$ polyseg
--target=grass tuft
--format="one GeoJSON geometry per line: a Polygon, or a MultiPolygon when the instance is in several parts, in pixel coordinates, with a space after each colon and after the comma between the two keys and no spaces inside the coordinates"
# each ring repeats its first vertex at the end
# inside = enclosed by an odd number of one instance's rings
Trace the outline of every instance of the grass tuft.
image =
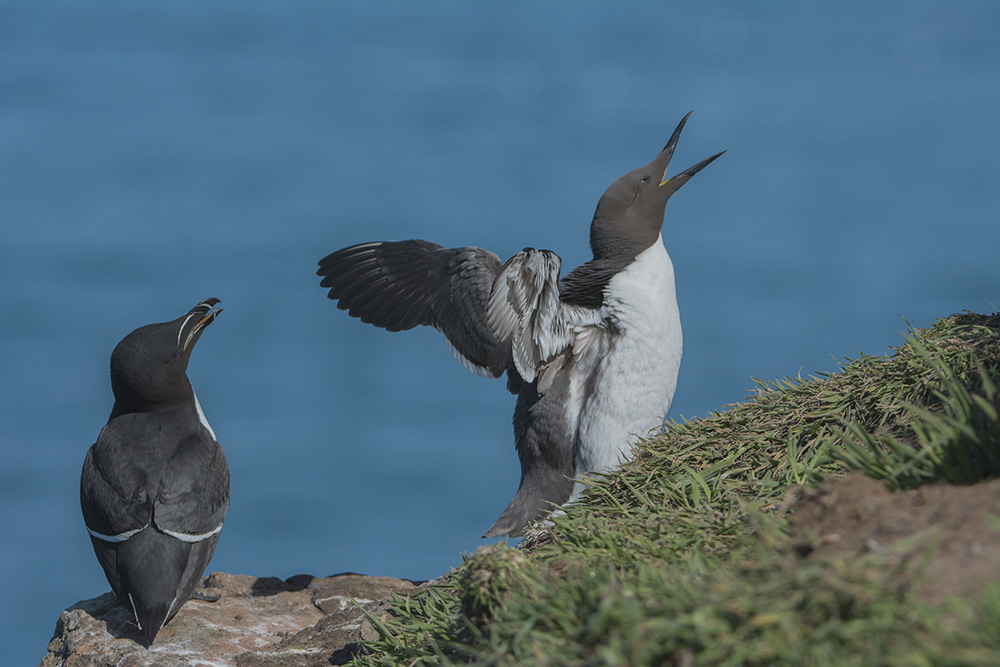
{"type": "Polygon", "coordinates": [[[996,389],[1000,357],[1000,316],[967,313],[942,319],[926,330],[912,330],[905,344],[883,357],[864,355],[844,363],[839,373],[759,382],[750,400],[703,418],[669,423],[662,432],[644,442],[635,459],[614,474],[597,475],[582,499],[515,549],[500,545],[482,548],[441,585],[419,595],[394,600],[394,616],[376,626],[380,636],[356,662],[361,665],[470,663],[496,665],[625,665],[994,664],[1000,652],[1000,585],[987,589],[980,598],[941,608],[915,602],[899,569],[920,567],[920,558],[894,565],[874,555],[849,562],[819,563],[796,555],[779,510],[793,488],[858,469],[896,489],[908,489],[936,480],[967,484],[1000,474],[1000,392],[996,389]]]}

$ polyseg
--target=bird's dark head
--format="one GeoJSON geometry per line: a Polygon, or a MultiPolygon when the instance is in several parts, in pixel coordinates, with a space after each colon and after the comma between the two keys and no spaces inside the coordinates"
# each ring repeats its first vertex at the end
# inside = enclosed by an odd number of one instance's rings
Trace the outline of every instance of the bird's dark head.
{"type": "Polygon", "coordinates": [[[113,416],[130,412],[145,412],[171,406],[189,398],[192,391],[186,375],[186,371],[192,350],[205,329],[221,313],[220,300],[213,297],[204,300],[182,316],[170,322],[151,324],[136,329],[119,342],[111,355],[111,382],[116,401],[113,416]]]}
{"type": "Polygon", "coordinates": [[[675,176],[668,178],[666,172],[681,132],[689,116],[690,111],[680,122],[662,151],[648,165],[629,172],[614,182],[606,191],[599,201],[591,227],[591,245],[595,258],[631,259],[654,243],[659,235],[663,223],[665,207],[671,195],[675,192],[695,174],[724,153],[720,152],[700,162],[675,176]]]}

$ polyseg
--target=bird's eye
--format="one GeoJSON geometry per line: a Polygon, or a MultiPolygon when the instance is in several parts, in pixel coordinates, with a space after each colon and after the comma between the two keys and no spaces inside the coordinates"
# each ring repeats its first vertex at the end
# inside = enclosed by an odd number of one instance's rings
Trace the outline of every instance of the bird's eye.
{"type": "Polygon", "coordinates": [[[642,183],[646,183],[650,181],[650,177],[649,176],[645,176],[641,179],[642,183]]]}

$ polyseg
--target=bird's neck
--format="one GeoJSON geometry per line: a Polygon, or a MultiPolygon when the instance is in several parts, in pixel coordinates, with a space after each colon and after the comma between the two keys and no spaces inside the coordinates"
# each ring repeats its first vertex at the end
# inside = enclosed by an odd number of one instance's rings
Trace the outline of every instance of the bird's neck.
{"type": "Polygon", "coordinates": [[[595,260],[613,261],[625,265],[654,244],[660,236],[660,228],[629,219],[612,221],[595,214],[590,230],[590,244],[595,260]]]}
{"type": "Polygon", "coordinates": [[[117,396],[110,416],[109,421],[126,414],[159,412],[172,409],[187,404],[194,405],[194,392],[189,382],[185,379],[184,386],[178,388],[167,396],[117,396]]]}

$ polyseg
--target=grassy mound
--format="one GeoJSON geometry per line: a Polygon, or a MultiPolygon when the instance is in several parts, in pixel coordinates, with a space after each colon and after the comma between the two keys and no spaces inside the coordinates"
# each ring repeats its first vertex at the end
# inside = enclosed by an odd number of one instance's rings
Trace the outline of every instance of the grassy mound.
{"type": "Polygon", "coordinates": [[[893,489],[911,489],[936,479],[967,485],[1000,474],[1000,399],[995,385],[1000,367],[1000,315],[961,314],[940,320],[931,329],[911,331],[911,339],[887,357],[865,356],[844,364],[839,374],[761,383],[752,399],[703,419],[669,424],[661,434],[645,442],[635,459],[617,473],[597,478],[581,502],[527,539],[519,550],[502,545],[480,549],[442,584],[414,597],[396,599],[393,614],[373,621],[380,636],[356,662],[363,665],[470,663],[497,665],[615,665],[1000,664],[1000,586],[986,586],[978,597],[930,607],[914,597],[910,583],[919,577],[920,559],[891,559],[879,554],[831,561],[805,558],[801,539],[787,535],[787,509],[797,488],[860,469],[893,489]]]}

